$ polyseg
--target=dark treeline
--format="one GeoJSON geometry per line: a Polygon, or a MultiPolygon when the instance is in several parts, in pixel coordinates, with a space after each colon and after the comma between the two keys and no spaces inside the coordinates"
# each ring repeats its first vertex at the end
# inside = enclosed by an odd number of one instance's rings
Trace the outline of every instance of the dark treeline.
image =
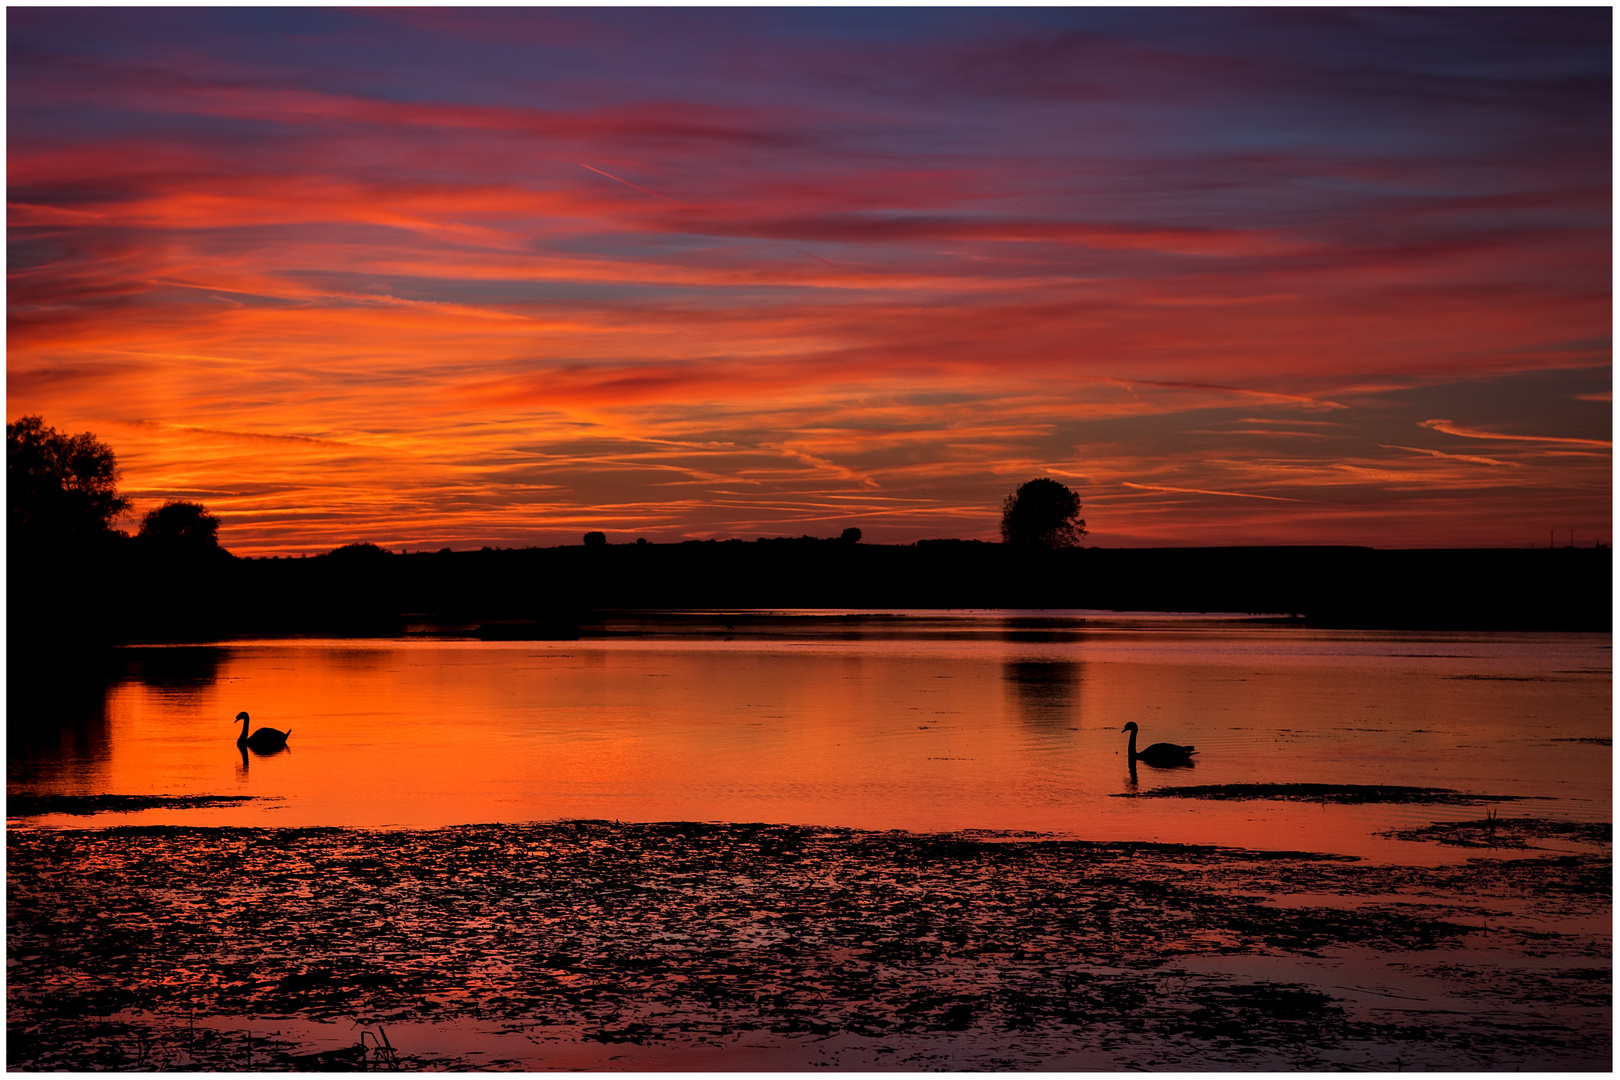
{"type": "Polygon", "coordinates": [[[1392,551],[1342,547],[1198,548],[1114,550],[1075,547],[1086,534],[1077,493],[1045,476],[1025,483],[1003,503],[1002,544],[942,539],[907,545],[866,545],[852,526],[836,539],[790,538],[611,545],[602,532],[587,533],[581,546],[396,555],[364,542],[303,559],[236,558],[218,543],[219,520],[201,504],[175,499],[145,514],[134,537],[113,527],[130,503],[118,493],[116,455],[91,433],[63,434],[32,415],[7,425],[9,642],[14,662],[65,654],[64,645],[201,640],[243,634],[388,634],[422,623],[477,625],[488,637],[569,636],[589,630],[596,612],[656,609],[825,608],[1050,608],[1284,614],[1328,627],[1609,630],[1611,563],[1608,549],[1392,551]]]}
{"type": "Polygon", "coordinates": [[[361,544],[305,559],[236,558],[109,538],[87,548],[11,550],[10,631],[14,649],[60,642],[197,640],[240,634],[388,634],[414,623],[485,625],[487,636],[566,636],[597,612],[644,609],[809,608],[1046,608],[1283,614],[1323,627],[1607,631],[1610,627],[1611,551],[1603,549],[1380,550],[1342,547],[1123,549],[1032,549],[992,543],[943,540],[891,546],[813,539],[637,544],[400,554],[361,544]]]}

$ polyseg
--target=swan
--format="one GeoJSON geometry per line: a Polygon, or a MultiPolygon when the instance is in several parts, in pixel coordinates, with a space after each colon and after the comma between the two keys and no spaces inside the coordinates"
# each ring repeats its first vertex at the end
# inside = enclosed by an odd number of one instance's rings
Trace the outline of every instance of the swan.
{"type": "Polygon", "coordinates": [[[268,728],[257,729],[250,736],[248,732],[249,714],[243,710],[235,717],[242,722],[242,730],[237,740],[238,747],[250,749],[258,753],[268,753],[284,748],[291,733],[290,729],[286,732],[268,728]]]}
{"type": "Polygon", "coordinates": [[[1193,746],[1168,743],[1154,743],[1139,753],[1136,748],[1138,725],[1134,722],[1128,722],[1121,731],[1130,733],[1128,749],[1129,760],[1132,765],[1139,760],[1153,767],[1170,767],[1192,765],[1192,755],[1197,752],[1193,746]]]}

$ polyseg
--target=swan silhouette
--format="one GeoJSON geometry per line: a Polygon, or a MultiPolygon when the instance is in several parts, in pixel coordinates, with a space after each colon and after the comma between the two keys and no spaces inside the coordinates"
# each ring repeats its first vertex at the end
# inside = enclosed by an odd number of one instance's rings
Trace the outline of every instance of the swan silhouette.
{"type": "Polygon", "coordinates": [[[249,714],[243,710],[235,717],[242,722],[242,730],[237,740],[237,747],[250,750],[262,754],[271,753],[285,748],[290,732],[267,728],[256,729],[250,736],[248,732],[249,714]]]}
{"type": "Polygon", "coordinates": [[[1135,722],[1128,722],[1121,731],[1130,733],[1128,748],[1129,761],[1132,767],[1139,760],[1152,767],[1172,767],[1193,765],[1192,756],[1197,752],[1193,746],[1168,743],[1156,743],[1139,752],[1136,747],[1138,726],[1135,722]]]}

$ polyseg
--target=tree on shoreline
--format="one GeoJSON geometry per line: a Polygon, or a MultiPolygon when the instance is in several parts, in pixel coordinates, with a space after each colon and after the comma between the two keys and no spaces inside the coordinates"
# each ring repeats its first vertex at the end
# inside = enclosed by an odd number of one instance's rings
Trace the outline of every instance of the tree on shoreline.
{"type": "Polygon", "coordinates": [[[145,515],[137,538],[171,552],[210,553],[221,551],[217,536],[220,520],[199,503],[181,500],[172,500],[145,515]]]}
{"type": "Polygon", "coordinates": [[[390,555],[389,551],[374,543],[366,542],[357,542],[338,547],[327,553],[327,558],[343,562],[375,561],[390,555]]]}
{"type": "Polygon", "coordinates": [[[9,522],[12,538],[44,540],[53,538],[92,537],[113,534],[113,521],[128,509],[130,501],[117,494],[119,474],[114,451],[89,431],[67,436],[44,424],[41,416],[25,416],[7,426],[7,474],[9,522]]]}
{"type": "Polygon", "coordinates": [[[1001,532],[1004,543],[1022,547],[1052,549],[1076,546],[1087,533],[1084,520],[1078,518],[1081,507],[1079,496],[1066,486],[1049,478],[1042,477],[1026,482],[1004,500],[1001,532]]]}

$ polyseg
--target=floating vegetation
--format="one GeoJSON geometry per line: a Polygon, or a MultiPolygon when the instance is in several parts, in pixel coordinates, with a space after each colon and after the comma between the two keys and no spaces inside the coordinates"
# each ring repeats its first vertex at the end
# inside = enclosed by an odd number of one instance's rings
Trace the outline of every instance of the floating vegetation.
{"type": "Polygon", "coordinates": [[[1214,785],[1161,787],[1137,792],[1118,793],[1113,797],[1130,798],[1184,798],[1239,801],[1246,800],[1308,801],[1342,804],[1365,804],[1378,803],[1470,805],[1520,800],[1533,797],[1501,795],[1479,795],[1443,788],[1373,785],[1298,783],[1251,783],[1214,785]]]}
{"type": "Polygon", "coordinates": [[[10,795],[6,800],[7,817],[22,817],[52,814],[89,815],[110,812],[130,812],[157,808],[184,809],[223,806],[254,800],[255,796],[228,795],[156,796],[107,794],[103,795],[10,795]]]}
{"type": "Polygon", "coordinates": [[[752,1046],[754,1067],[1103,1068],[1295,1068],[1339,1065],[1607,1069],[1607,1014],[1557,1005],[1559,986],[1585,1002],[1608,986],[1606,935],[1548,931],[1558,920],[1608,925],[1607,855],[1472,860],[1464,866],[1402,867],[1324,856],[1173,844],[1080,842],[1026,834],[921,835],[770,825],[573,823],[399,831],[148,826],[68,831],[13,825],[8,837],[8,1065],[12,1070],[331,1068],[397,1063],[404,1069],[458,1066],[406,1040],[413,1024],[487,1023],[522,1034],[522,1068],[718,1067],[752,1046]],[[1539,979],[1517,1014],[1494,998],[1477,1016],[1391,990],[1401,1008],[1369,1011],[1348,999],[1338,967],[1323,967],[1320,982],[1254,973],[1257,959],[1335,957],[1383,979],[1388,957],[1427,956],[1470,971],[1489,966],[1494,986],[1539,979]],[[298,1044],[294,1024],[340,1021],[379,1033],[337,1051],[298,1044]]]}
{"type": "Polygon", "coordinates": [[[1612,824],[1607,822],[1580,822],[1535,818],[1498,818],[1491,810],[1484,820],[1434,823],[1420,827],[1388,831],[1378,834],[1405,841],[1433,842],[1453,847],[1522,849],[1543,846],[1530,841],[1570,841],[1592,845],[1612,844],[1612,824]]]}

